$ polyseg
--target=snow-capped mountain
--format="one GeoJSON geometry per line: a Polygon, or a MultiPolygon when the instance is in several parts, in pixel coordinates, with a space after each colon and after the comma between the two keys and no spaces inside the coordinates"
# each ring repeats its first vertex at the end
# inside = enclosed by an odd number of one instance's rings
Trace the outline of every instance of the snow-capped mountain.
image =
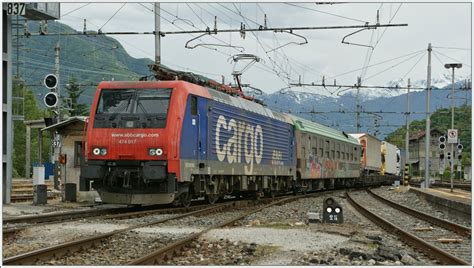
{"type": "MultiPolygon", "coordinates": [[[[321,94],[302,91],[287,90],[255,96],[261,100],[270,108],[276,111],[291,113],[316,122],[348,132],[356,132],[355,117],[356,106],[355,95],[356,91],[346,91],[345,94],[326,96],[321,94]]],[[[405,87],[404,81],[400,80],[388,82],[386,86],[395,87],[391,89],[360,89],[361,113],[361,131],[368,132],[372,134],[378,133],[377,137],[381,138],[405,123],[405,117],[403,113],[406,108],[406,89],[397,89],[396,86],[405,87]],[[375,124],[376,113],[380,113],[379,120],[381,126],[376,129],[375,124]]],[[[425,104],[426,95],[423,89],[411,90],[410,95],[411,111],[415,113],[411,116],[411,120],[418,120],[424,118],[425,104]]],[[[450,101],[446,98],[447,92],[443,90],[433,90],[431,94],[430,110],[433,111],[440,108],[450,106],[450,101]]],[[[451,83],[448,76],[432,79],[432,86],[438,88],[450,88],[451,83]]],[[[456,99],[456,106],[471,103],[471,95],[466,92],[458,93],[467,99],[462,98],[456,99]]],[[[426,80],[411,81],[413,88],[426,88],[426,80]]],[[[464,78],[460,77],[455,84],[456,89],[464,86],[464,78]]]]}
{"type": "MultiPolygon", "coordinates": [[[[360,89],[359,95],[361,99],[368,100],[372,100],[378,98],[385,98],[398,96],[407,93],[407,86],[408,80],[400,78],[400,79],[390,81],[384,86],[392,88],[386,89],[374,89],[366,88],[360,89]]],[[[451,85],[452,78],[450,74],[442,74],[438,77],[433,77],[431,80],[431,84],[432,88],[436,89],[442,89],[447,87],[451,85]]],[[[421,91],[427,87],[427,80],[412,80],[410,86],[412,92],[421,91]]],[[[456,87],[462,87],[467,79],[470,79],[470,77],[462,76],[455,76],[455,83],[456,87]]],[[[355,96],[357,91],[356,89],[352,89],[347,91],[349,95],[355,96]]],[[[364,86],[370,86],[369,84],[364,86]]]]}

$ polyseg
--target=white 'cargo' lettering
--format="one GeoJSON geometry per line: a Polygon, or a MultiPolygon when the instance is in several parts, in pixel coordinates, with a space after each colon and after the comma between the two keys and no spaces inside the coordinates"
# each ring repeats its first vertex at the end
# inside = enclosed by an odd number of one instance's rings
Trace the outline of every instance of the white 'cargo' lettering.
{"type": "Polygon", "coordinates": [[[244,156],[245,166],[245,173],[250,175],[253,171],[253,165],[261,163],[263,156],[263,134],[262,127],[259,125],[253,126],[245,122],[232,119],[230,119],[228,124],[226,119],[222,114],[218,118],[216,126],[216,135],[215,139],[217,159],[222,162],[227,158],[227,163],[241,163],[244,156]],[[230,137],[226,143],[221,142],[221,135],[223,130],[228,131],[230,137]]]}

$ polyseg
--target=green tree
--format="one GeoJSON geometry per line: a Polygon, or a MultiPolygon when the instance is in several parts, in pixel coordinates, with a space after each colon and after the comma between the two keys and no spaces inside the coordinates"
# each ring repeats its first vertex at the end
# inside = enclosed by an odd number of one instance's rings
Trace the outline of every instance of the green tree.
{"type": "MultiPolygon", "coordinates": [[[[13,173],[14,177],[25,177],[25,164],[26,142],[26,127],[23,121],[14,121],[14,125],[13,127],[14,131],[13,136],[14,136],[13,153],[13,173]]],[[[13,93],[24,92],[24,115],[25,121],[32,120],[40,120],[49,115],[49,112],[40,108],[37,104],[36,98],[30,88],[27,88],[22,80],[18,79],[13,79],[13,93]]],[[[31,136],[31,163],[38,162],[38,133],[32,129],[31,136]]],[[[49,133],[43,133],[43,144],[42,157],[43,161],[47,160],[49,156],[49,146],[50,142],[49,133]]]]}
{"type": "Polygon", "coordinates": [[[85,90],[81,89],[77,83],[77,80],[73,77],[69,80],[69,84],[65,88],[68,93],[68,98],[72,99],[71,100],[71,104],[72,106],[70,111],[69,112],[70,116],[83,116],[88,115],[89,111],[89,107],[87,105],[79,103],[79,98],[84,91],[85,90]]]}
{"type": "MultiPolygon", "coordinates": [[[[464,105],[455,108],[454,126],[458,131],[459,138],[464,147],[463,152],[463,159],[470,160],[471,144],[471,107],[470,105],[464,105]],[[467,158],[464,158],[465,154],[467,158]]],[[[437,129],[445,133],[451,128],[451,109],[443,108],[435,111],[431,116],[431,129],[437,129]]],[[[406,128],[402,127],[389,134],[385,139],[387,141],[396,145],[401,148],[405,148],[405,138],[406,128]]],[[[415,120],[410,123],[410,133],[413,134],[425,130],[426,120],[415,120]]]]}

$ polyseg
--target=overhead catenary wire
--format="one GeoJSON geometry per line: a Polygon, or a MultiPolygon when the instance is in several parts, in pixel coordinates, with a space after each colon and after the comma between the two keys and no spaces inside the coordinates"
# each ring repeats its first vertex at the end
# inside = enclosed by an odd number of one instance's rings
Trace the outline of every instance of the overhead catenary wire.
{"type": "Polygon", "coordinates": [[[366,81],[385,72],[398,66],[408,61],[413,58],[414,58],[419,55],[417,54],[415,55],[414,55],[410,57],[409,58],[402,61],[387,68],[370,76],[366,78],[366,81]]]}
{"type": "Polygon", "coordinates": [[[109,23],[117,14],[127,3],[125,3],[109,18],[98,30],[98,31],[102,31],[100,30],[109,23]]]}
{"type": "MultiPolygon", "coordinates": [[[[273,66],[274,67],[270,68],[284,84],[287,84],[283,77],[281,77],[279,72],[275,69],[275,66],[278,66],[271,57],[270,58],[268,54],[266,54],[267,58],[271,61],[270,62],[273,66]]],[[[220,6],[233,13],[238,15],[244,19],[244,21],[248,21],[247,20],[251,21],[256,24],[259,25],[258,22],[256,22],[250,19],[248,19],[244,16],[238,11],[236,12],[229,8],[219,3],[217,4],[220,5],[220,6]]],[[[264,46],[259,38],[254,34],[256,33],[251,32],[253,36],[254,36],[258,43],[264,51],[266,51],[265,50],[264,46]]],[[[282,70],[281,66],[280,69],[281,70],[282,70]]]]}
{"type": "MultiPolygon", "coordinates": [[[[159,13],[160,18],[161,18],[173,25],[175,27],[184,31],[185,30],[181,27],[177,25],[172,23],[173,22],[169,20],[160,14],[159,13]]],[[[215,48],[211,48],[204,46],[203,46],[204,48],[215,51],[221,54],[228,56],[230,56],[230,54],[223,52],[220,50],[215,48]]],[[[142,5],[141,6],[155,14],[156,14],[156,11],[152,10],[154,9],[149,8],[143,4],[141,3],[136,3],[140,5],[142,5]]],[[[172,14],[162,9],[159,9],[165,11],[165,13],[167,13],[172,14]]],[[[188,34],[190,35],[194,37],[196,36],[192,34],[188,34]]],[[[154,31],[153,34],[155,34],[154,31]]]]}
{"type": "MultiPolygon", "coordinates": [[[[406,57],[426,51],[424,50],[416,50],[418,51],[410,52],[410,53],[399,56],[392,58],[376,63],[366,66],[369,68],[393,61],[399,59],[406,57]]],[[[339,77],[356,72],[361,70],[363,68],[359,68],[355,69],[342,73],[327,77],[326,79],[333,79],[339,77]]],[[[314,83],[318,83],[323,81],[322,80],[318,80],[314,83]]]]}
{"type": "MultiPolygon", "coordinates": [[[[389,24],[390,24],[397,14],[401,7],[403,3],[400,3],[400,4],[395,12],[391,18],[390,17],[389,24]]],[[[389,28],[385,28],[383,32],[382,33],[374,46],[375,47],[377,46],[384,35],[386,31],[389,28]]]]}
{"type": "Polygon", "coordinates": [[[290,3],[286,3],[284,4],[288,5],[304,9],[313,11],[324,14],[333,16],[350,20],[360,22],[365,23],[367,22],[359,19],[352,18],[345,16],[335,14],[318,10],[316,9],[301,6],[290,3]]]}
{"type": "Polygon", "coordinates": [[[61,14],[61,17],[63,17],[67,16],[72,13],[81,9],[93,3],[86,3],[86,4],[79,7],[75,9],[64,14],[61,14]]]}
{"type": "Polygon", "coordinates": [[[457,50],[464,50],[471,51],[471,49],[470,48],[466,48],[452,47],[446,47],[432,46],[432,48],[448,49],[457,50]]]}
{"type": "Polygon", "coordinates": [[[470,69],[471,67],[472,66],[461,61],[446,55],[438,51],[435,51],[433,50],[434,53],[437,53],[447,58],[448,58],[457,62],[459,62],[469,67],[470,69]]]}

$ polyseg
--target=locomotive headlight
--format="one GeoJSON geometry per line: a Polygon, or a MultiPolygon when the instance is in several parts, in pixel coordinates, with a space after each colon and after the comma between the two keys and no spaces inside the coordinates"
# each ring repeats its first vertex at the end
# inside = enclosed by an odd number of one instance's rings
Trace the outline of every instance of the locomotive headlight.
{"type": "Polygon", "coordinates": [[[99,155],[101,152],[100,148],[94,148],[93,151],[94,156],[95,155],[99,155]]]}
{"type": "Polygon", "coordinates": [[[329,214],[330,213],[332,212],[332,208],[331,207],[327,207],[326,210],[329,214]]]}
{"type": "Polygon", "coordinates": [[[161,156],[163,154],[163,150],[159,148],[157,150],[156,148],[156,152],[155,150],[157,156],[161,156]]]}
{"type": "Polygon", "coordinates": [[[155,156],[156,154],[156,149],[150,148],[152,149],[148,149],[148,154],[151,156],[155,156]]]}
{"type": "Polygon", "coordinates": [[[342,210],[338,207],[335,208],[335,213],[339,214],[341,211],[342,210]]]}
{"type": "Polygon", "coordinates": [[[107,149],[106,148],[102,148],[101,150],[100,148],[100,154],[103,156],[107,154],[107,149]]]}

